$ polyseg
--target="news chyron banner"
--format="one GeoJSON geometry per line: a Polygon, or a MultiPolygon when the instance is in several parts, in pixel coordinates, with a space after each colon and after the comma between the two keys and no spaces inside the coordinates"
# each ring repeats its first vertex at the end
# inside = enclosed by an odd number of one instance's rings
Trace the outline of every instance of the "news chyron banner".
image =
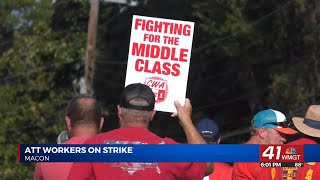
{"type": "Polygon", "coordinates": [[[260,162],[261,167],[291,167],[289,166],[299,167],[303,166],[303,162],[320,162],[320,145],[301,145],[297,146],[277,145],[272,145],[242,144],[213,144],[209,145],[205,144],[41,144],[20,144],[18,147],[18,161],[21,162],[144,162],[148,163],[153,162],[260,162]]]}
{"type": "Polygon", "coordinates": [[[21,162],[144,162],[148,163],[153,162],[233,162],[238,161],[255,162],[259,162],[259,145],[209,145],[201,144],[203,145],[195,144],[94,144],[46,144],[42,145],[26,144],[20,144],[18,147],[18,161],[21,162]],[[246,152],[244,153],[239,153],[240,152],[246,152]]]}
{"type": "Polygon", "coordinates": [[[260,167],[303,167],[305,161],[304,160],[304,146],[302,145],[261,145],[260,148],[260,167]]]}
{"type": "Polygon", "coordinates": [[[148,85],[154,92],[156,99],[155,110],[167,112],[176,112],[174,105],[174,100],[178,100],[182,105],[185,100],[187,84],[191,54],[194,26],[194,22],[140,16],[134,15],[132,21],[130,44],[129,48],[127,68],[125,86],[134,83],[142,83],[148,85]]]}

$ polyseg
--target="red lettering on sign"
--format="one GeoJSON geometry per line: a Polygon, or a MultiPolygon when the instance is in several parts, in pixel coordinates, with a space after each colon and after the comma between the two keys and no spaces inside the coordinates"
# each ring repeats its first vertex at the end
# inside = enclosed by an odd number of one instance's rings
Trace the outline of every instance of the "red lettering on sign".
{"type": "Polygon", "coordinates": [[[170,34],[179,35],[190,36],[191,34],[191,26],[188,24],[182,24],[178,23],[168,22],[153,20],[149,20],[136,18],[134,24],[134,29],[137,30],[139,29],[145,31],[157,32],[162,33],[166,33],[170,34]]]}
{"type": "Polygon", "coordinates": [[[143,66],[139,66],[139,65],[144,63],[142,59],[137,59],[135,65],[135,70],[139,72],[143,71],[144,67],[143,69],[143,66]]]}
{"type": "Polygon", "coordinates": [[[179,61],[186,62],[187,62],[187,58],[186,60],[188,49],[182,49],[181,48],[180,53],[179,61]]]}
{"type": "Polygon", "coordinates": [[[160,47],[158,46],[154,46],[151,48],[151,52],[150,57],[153,58],[158,58],[160,53],[160,47]]]}
{"type": "Polygon", "coordinates": [[[152,64],[151,66],[149,60],[137,59],[135,65],[135,70],[138,72],[143,72],[150,73],[167,75],[178,76],[180,75],[180,64],[175,64],[177,63],[172,64],[167,62],[161,64],[161,62],[159,61],[155,61],[152,67],[152,64]]]}
{"type": "Polygon", "coordinates": [[[161,70],[160,63],[159,61],[155,61],[152,71],[154,73],[161,74],[161,70]]]}
{"type": "Polygon", "coordinates": [[[151,66],[149,60],[137,59],[135,63],[135,70],[138,72],[143,72],[150,73],[167,75],[178,76],[180,75],[180,64],[175,63],[173,64],[172,64],[168,62],[162,63],[159,61],[155,61],[152,67],[152,64],[151,66]]]}
{"type": "Polygon", "coordinates": [[[165,82],[151,79],[147,81],[146,85],[147,85],[152,88],[157,88],[161,89],[165,88],[166,83],[165,82]]]}
{"type": "Polygon", "coordinates": [[[170,60],[183,62],[187,62],[186,56],[187,58],[188,49],[177,49],[176,47],[172,47],[153,45],[141,43],[133,43],[132,46],[132,50],[131,54],[134,56],[147,57],[156,58],[160,58],[163,60],[170,60]]]}
{"type": "Polygon", "coordinates": [[[170,48],[165,46],[163,47],[162,48],[162,49],[160,57],[162,59],[169,59],[170,55],[170,48]]]}
{"type": "Polygon", "coordinates": [[[174,64],[173,63],[172,68],[173,72],[172,70],[171,75],[175,76],[179,76],[180,72],[179,67],[180,69],[180,64],[174,64]]]}
{"type": "Polygon", "coordinates": [[[165,90],[159,90],[158,93],[158,99],[159,101],[163,101],[165,98],[165,90]]]}
{"type": "Polygon", "coordinates": [[[171,70],[170,68],[171,64],[167,62],[166,62],[164,63],[163,64],[163,68],[164,70],[162,72],[163,75],[169,75],[171,70]]]}
{"type": "Polygon", "coordinates": [[[165,80],[159,77],[155,76],[147,78],[146,77],[144,84],[145,84],[151,88],[155,95],[156,101],[156,103],[159,103],[165,101],[166,98],[168,93],[168,87],[167,80],[165,80]]]}

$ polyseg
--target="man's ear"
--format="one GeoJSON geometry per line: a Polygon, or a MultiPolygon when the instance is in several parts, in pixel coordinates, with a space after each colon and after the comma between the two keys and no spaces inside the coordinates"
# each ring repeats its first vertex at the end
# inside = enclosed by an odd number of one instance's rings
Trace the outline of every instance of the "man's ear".
{"type": "Polygon", "coordinates": [[[265,139],[267,136],[267,129],[263,127],[261,127],[257,129],[258,135],[263,139],[265,139]]]}
{"type": "Polygon", "coordinates": [[[122,115],[122,110],[120,106],[121,105],[117,105],[117,107],[118,113],[117,111],[119,120],[120,122],[122,115]]]}
{"type": "Polygon", "coordinates": [[[71,129],[71,121],[69,117],[67,116],[65,116],[65,119],[67,126],[69,133],[71,129]]]}
{"type": "Polygon", "coordinates": [[[156,113],[156,112],[157,111],[153,110],[149,121],[151,122],[153,119],[156,113]]]}
{"type": "Polygon", "coordinates": [[[99,130],[101,130],[103,126],[104,122],[104,117],[101,117],[100,121],[100,125],[99,130]]]}

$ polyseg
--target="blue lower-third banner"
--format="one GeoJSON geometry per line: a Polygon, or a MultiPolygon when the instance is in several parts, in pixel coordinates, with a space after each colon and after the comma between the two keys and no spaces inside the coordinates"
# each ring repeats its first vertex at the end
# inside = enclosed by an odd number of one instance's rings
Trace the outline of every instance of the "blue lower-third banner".
{"type": "MultiPolygon", "coordinates": [[[[207,144],[203,145],[197,144],[159,144],[155,145],[147,144],[140,145],[132,144],[62,144],[47,144],[43,145],[35,144],[20,144],[18,147],[18,161],[21,162],[259,162],[261,156],[266,155],[276,157],[273,151],[266,154],[261,154],[259,145],[247,144],[207,144]]],[[[320,145],[304,145],[304,162],[320,162],[320,145]]]]}
{"type": "Polygon", "coordinates": [[[125,144],[127,145],[111,144],[96,145],[88,144],[83,145],[75,144],[47,144],[43,145],[35,144],[20,144],[18,147],[18,161],[21,162],[259,162],[259,145],[217,145],[213,144],[207,145],[180,144],[150,145],[152,144],[144,145],[133,145],[125,144]]]}

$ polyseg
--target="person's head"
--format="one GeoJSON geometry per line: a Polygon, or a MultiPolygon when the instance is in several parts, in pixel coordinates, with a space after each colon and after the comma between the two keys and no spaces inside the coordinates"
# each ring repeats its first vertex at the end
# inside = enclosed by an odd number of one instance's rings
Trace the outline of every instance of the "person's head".
{"type": "Polygon", "coordinates": [[[199,133],[205,141],[209,144],[218,144],[220,143],[220,139],[219,130],[218,126],[215,121],[209,118],[206,118],[199,120],[200,121],[196,124],[196,128],[199,133]]]}
{"type": "Polygon", "coordinates": [[[286,135],[290,134],[294,134],[297,132],[296,131],[288,127],[288,122],[286,119],[285,115],[279,111],[271,109],[267,109],[269,110],[264,110],[257,113],[254,117],[252,121],[252,128],[251,133],[252,137],[254,137],[256,142],[260,144],[282,144],[286,142],[285,134],[286,135]]]}
{"type": "Polygon", "coordinates": [[[298,130],[304,134],[309,136],[316,140],[318,143],[320,139],[320,105],[311,105],[308,109],[308,110],[304,118],[297,117],[293,117],[292,119],[295,126],[298,130]]]}
{"type": "Polygon", "coordinates": [[[84,136],[82,137],[94,135],[98,133],[101,130],[104,120],[101,114],[101,107],[99,103],[94,98],[87,96],[77,96],[69,101],[67,108],[66,123],[71,136],[84,136]]]}
{"type": "Polygon", "coordinates": [[[148,127],[149,123],[153,118],[155,114],[154,108],[155,104],[155,96],[151,88],[146,85],[139,83],[135,83],[129,85],[125,87],[121,95],[120,99],[120,103],[118,106],[118,115],[120,123],[120,127],[141,126],[148,127]]]}

